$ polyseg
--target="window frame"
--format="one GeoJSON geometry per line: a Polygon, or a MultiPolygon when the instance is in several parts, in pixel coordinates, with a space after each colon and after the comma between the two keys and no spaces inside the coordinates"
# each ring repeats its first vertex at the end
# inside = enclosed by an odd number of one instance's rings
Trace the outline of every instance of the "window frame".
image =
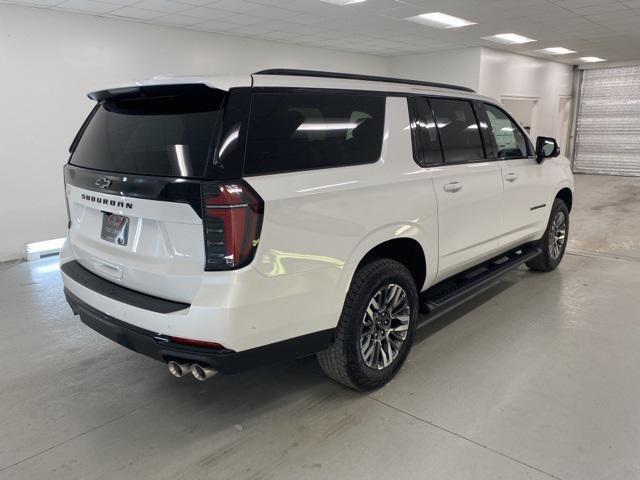
{"type": "Polygon", "coordinates": [[[516,120],[502,107],[493,102],[481,101],[479,106],[482,112],[486,122],[490,140],[493,146],[493,155],[496,160],[501,161],[518,160],[535,158],[535,149],[530,139],[516,120]],[[505,158],[498,157],[498,147],[492,130],[486,106],[490,106],[502,112],[520,132],[525,140],[527,151],[527,155],[525,156],[505,158]]]}
{"type": "Polygon", "coordinates": [[[362,90],[336,89],[312,87],[252,87],[250,94],[250,102],[247,119],[246,133],[244,137],[242,171],[242,177],[255,177],[300,172],[319,171],[340,168],[358,167],[380,163],[383,157],[384,143],[384,132],[387,126],[387,107],[386,102],[388,97],[407,96],[404,94],[372,90],[362,90]],[[249,149],[249,139],[251,128],[251,122],[254,103],[254,96],[261,94],[302,95],[329,95],[334,96],[339,95],[377,97],[383,98],[383,134],[380,139],[380,152],[376,160],[353,164],[341,164],[329,166],[301,168],[286,170],[279,170],[271,172],[251,173],[246,173],[247,157],[249,149]]]}
{"type": "MultiPolygon", "coordinates": [[[[483,158],[455,161],[447,161],[446,156],[446,151],[442,142],[440,132],[436,121],[436,129],[440,146],[442,160],[439,162],[426,162],[417,154],[421,145],[421,140],[417,139],[415,145],[419,149],[414,149],[413,153],[414,161],[423,168],[452,165],[457,165],[479,163],[491,161],[496,161],[495,154],[495,147],[491,138],[492,134],[489,130],[489,126],[485,117],[486,113],[480,108],[481,101],[476,99],[464,96],[440,95],[429,94],[423,95],[414,95],[407,96],[410,103],[414,102],[414,108],[409,108],[410,120],[412,122],[419,118],[415,99],[421,98],[426,100],[433,120],[435,122],[436,116],[431,101],[432,99],[462,101],[469,103],[473,112],[479,132],[483,154],[483,158]]],[[[412,135],[412,147],[413,144],[414,129],[411,129],[412,135]]],[[[416,131],[415,136],[419,137],[416,131]]]]}
{"type": "Polygon", "coordinates": [[[424,134],[414,126],[421,119],[419,101],[424,101],[426,105],[426,111],[431,115],[431,120],[435,123],[435,117],[428,97],[419,95],[407,96],[407,101],[410,119],[410,126],[412,142],[413,158],[416,164],[423,168],[427,168],[433,166],[444,164],[444,153],[439,130],[436,125],[436,133],[438,145],[440,153],[440,161],[436,162],[429,162],[418,153],[423,151],[424,139],[424,134]]]}

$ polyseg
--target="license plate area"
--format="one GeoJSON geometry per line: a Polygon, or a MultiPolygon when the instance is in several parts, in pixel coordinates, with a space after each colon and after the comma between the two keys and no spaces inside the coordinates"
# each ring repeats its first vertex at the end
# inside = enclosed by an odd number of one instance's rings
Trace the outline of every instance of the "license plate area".
{"type": "Polygon", "coordinates": [[[130,220],[129,217],[114,214],[107,212],[103,212],[101,234],[101,238],[106,241],[122,246],[126,246],[128,242],[128,233],[130,220]]]}

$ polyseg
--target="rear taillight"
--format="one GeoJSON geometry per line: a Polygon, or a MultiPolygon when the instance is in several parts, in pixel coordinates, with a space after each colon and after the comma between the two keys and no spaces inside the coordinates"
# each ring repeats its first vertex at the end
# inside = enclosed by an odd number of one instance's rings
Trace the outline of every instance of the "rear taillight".
{"type": "Polygon", "coordinates": [[[71,215],[70,211],[69,202],[70,189],[67,185],[65,180],[64,184],[65,188],[65,196],[66,208],[68,217],[68,221],[67,228],[70,229],[71,227],[71,215]]]}
{"type": "Polygon", "coordinates": [[[259,240],[264,208],[264,203],[257,193],[242,181],[232,182],[204,182],[202,188],[203,210],[203,219],[206,261],[205,270],[225,270],[237,268],[247,265],[253,259],[259,240]]]}

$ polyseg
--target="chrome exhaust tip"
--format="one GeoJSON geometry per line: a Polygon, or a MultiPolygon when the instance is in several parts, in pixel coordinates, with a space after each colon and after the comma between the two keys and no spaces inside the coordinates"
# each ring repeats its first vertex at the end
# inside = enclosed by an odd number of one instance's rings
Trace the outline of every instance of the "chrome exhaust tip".
{"type": "Polygon", "coordinates": [[[175,377],[180,378],[188,374],[191,370],[191,364],[185,363],[179,363],[175,361],[169,361],[167,364],[169,372],[175,377]]]}
{"type": "Polygon", "coordinates": [[[204,381],[213,376],[217,374],[217,371],[212,368],[195,364],[191,364],[191,372],[196,379],[200,381],[204,381]]]}

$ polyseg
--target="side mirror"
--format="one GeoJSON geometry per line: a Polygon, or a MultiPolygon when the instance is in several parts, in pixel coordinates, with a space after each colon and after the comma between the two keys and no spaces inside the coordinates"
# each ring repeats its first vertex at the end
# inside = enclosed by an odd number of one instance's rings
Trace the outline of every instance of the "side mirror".
{"type": "Polygon", "coordinates": [[[553,138],[541,136],[537,138],[536,145],[536,160],[541,163],[547,158],[560,156],[560,150],[556,140],[553,138]]]}

